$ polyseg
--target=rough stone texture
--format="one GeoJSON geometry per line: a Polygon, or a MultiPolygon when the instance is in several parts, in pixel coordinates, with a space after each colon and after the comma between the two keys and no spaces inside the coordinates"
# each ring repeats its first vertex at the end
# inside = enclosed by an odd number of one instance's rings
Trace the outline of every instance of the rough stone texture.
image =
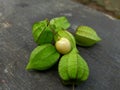
{"type": "Polygon", "coordinates": [[[96,31],[102,39],[102,41],[94,46],[90,48],[86,48],[78,47],[80,54],[84,57],[88,64],[90,68],[90,76],[88,80],[80,85],[76,86],[75,90],[120,90],[120,35],[120,21],[110,17],[110,16],[104,14],[93,10],[68,0],[0,0],[0,90],[72,90],[72,86],[65,86],[62,84],[58,74],[57,68],[57,64],[52,68],[49,70],[43,72],[37,71],[33,71],[29,72],[25,70],[25,66],[27,65],[30,53],[36,46],[36,45],[33,41],[33,39],[31,33],[31,28],[34,22],[41,20],[45,18],[51,18],[63,15],[67,17],[71,23],[72,25],[70,29],[71,32],[74,32],[75,28],[79,25],[86,25],[90,26],[96,30],[96,31]]]}

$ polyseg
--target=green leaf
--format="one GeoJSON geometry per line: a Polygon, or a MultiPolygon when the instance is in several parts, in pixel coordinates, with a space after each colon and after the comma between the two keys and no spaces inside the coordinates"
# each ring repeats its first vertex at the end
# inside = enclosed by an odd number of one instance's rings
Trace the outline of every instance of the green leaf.
{"type": "Polygon", "coordinates": [[[51,28],[57,31],[61,29],[65,29],[64,30],[69,28],[70,26],[70,24],[66,17],[63,16],[61,17],[54,18],[50,20],[50,24],[51,28]]]}
{"type": "Polygon", "coordinates": [[[34,69],[35,70],[44,70],[48,69],[54,65],[58,60],[60,56],[60,54],[56,51],[55,47],[51,44],[43,44],[45,45],[38,46],[33,50],[30,56],[30,59],[28,64],[26,68],[28,70],[34,69]]]}

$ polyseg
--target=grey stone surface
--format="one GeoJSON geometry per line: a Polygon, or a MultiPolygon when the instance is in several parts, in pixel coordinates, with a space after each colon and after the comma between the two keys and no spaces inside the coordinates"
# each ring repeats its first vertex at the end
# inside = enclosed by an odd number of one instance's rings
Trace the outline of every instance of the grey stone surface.
{"type": "Polygon", "coordinates": [[[33,41],[32,35],[31,34],[31,30],[33,23],[37,21],[42,20],[45,18],[51,18],[64,15],[68,18],[72,25],[70,29],[68,29],[72,32],[74,32],[75,28],[79,25],[86,25],[90,26],[96,30],[96,31],[102,39],[102,41],[94,46],[90,48],[85,48],[77,46],[80,52],[80,53],[85,59],[87,62],[90,68],[90,74],[89,79],[85,82],[77,86],[76,86],[75,90],[120,90],[120,21],[110,17],[110,16],[104,14],[93,10],[68,0],[0,0],[0,90],[72,90],[72,86],[65,86],[62,84],[58,74],[57,68],[57,64],[52,68],[49,70],[43,72],[37,71],[33,71],[29,72],[25,70],[25,66],[27,65],[30,53],[36,46],[36,45],[33,41]]]}

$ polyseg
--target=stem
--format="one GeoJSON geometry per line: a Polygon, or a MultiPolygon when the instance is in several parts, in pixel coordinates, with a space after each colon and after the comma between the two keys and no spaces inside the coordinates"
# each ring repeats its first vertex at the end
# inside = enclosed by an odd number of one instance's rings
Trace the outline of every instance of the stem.
{"type": "Polygon", "coordinates": [[[51,28],[51,30],[55,36],[56,32],[57,33],[54,29],[51,28]]]}
{"type": "Polygon", "coordinates": [[[49,22],[48,18],[44,19],[47,21],[47,26],[48,26],[50,22],[49,22]]]}
{"type": "Polygon", "coordinates": [[[73,81],[72,88],[72,90],[75,90],[75,86],[73,81]]]}

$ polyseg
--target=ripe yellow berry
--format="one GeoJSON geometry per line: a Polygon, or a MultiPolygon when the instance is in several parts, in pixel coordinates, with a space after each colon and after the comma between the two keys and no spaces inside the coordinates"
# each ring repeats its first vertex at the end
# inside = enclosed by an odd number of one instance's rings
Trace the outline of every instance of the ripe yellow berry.
{"type": "Polygon", "coordinates": [[[58,52],[62,54],[65,54],[69,52],[70,50],[71,52],[71,46],[70,41],[66,38],[62,37],[64,38],[60,38],[60,40],[58,40],[55,44],[55,46],[58,52]]]}

